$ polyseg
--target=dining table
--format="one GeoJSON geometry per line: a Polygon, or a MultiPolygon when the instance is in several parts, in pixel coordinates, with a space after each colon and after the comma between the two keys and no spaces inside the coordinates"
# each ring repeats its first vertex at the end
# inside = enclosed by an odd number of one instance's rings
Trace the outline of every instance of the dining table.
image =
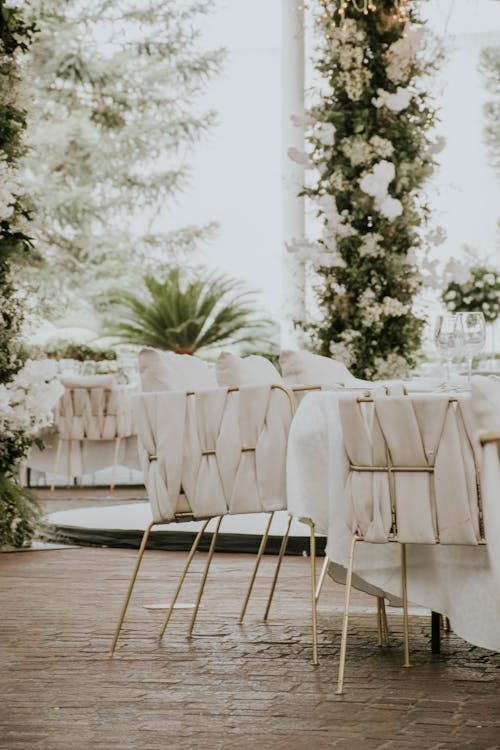
{"type": "MultiPolygon", "coordinates": [[[[344,486],[349,467],[344,448],[339,403],[343,393],[333,390],[319,390],[307,394],[300,403],[289,433],[287,460],[287,491],[289,511],[295,516],[312,519],[318,533],[327,535],[326,554],[330,562],[330,573],[337,582],[344,583],[352,534],[346,522],[347,507],[344,486]]],[[[407,564],[408,598],[411,603],[448,617],[453,631],[471,644],[500,652],[500,583],[490,563],[488,545],[407,544],[407,564]]],[[[360,542],[357,548],[353,582],[355,587],[375,596],[386,598],[390,604],[399,604],[402,593],[399,545],[360,542]]],[[[470,393],[467,389],[458,389],[452,396],[461,400],[461,407],[466,418],[467,429],[475,451],[480,451],[479,442],[475,432],[470,393]]],[[[500,544],[500,539],[490,539],[489,544],[500,544]]]]}

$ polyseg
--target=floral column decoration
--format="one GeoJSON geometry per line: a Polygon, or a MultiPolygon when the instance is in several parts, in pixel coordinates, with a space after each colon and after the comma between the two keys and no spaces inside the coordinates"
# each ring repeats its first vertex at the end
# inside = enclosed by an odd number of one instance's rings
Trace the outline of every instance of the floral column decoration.
{"type": "Polygon", "coordinates": [[[425,77],[436,68],[438,55],[431,56],[425,49],[424,27],[415,14],[417,1],[379,0],[375,2],[320,0],[316,24],[322,36],[316,67],[326,84],[318,102],[309,110],[308,161],[316,176],[303,192],[313,201],[322,226],[321,239],[308,246],[308,257],[319,278],[315,288],[321,316],[320,323],[305,324],[319,352],[343,361],[359,377],[403,376],[413,363],[413,356],[420,346],[423,319],[413,312],[412,303],[422,281],[416,264],[417,254],[425,244],[422,231],[430,212],[421,191],[435,164],[433,155],[439,147],[428,135],[436,116],[427,94],[425,77]]]}
{"type": "Polygon", "coordinates": [[[53,421],[52,409],[63,389],[55,377],[54,363],[24,361],[20,332],[23,319],[22,301],[13,282],[13,268],[15,263],[33,251],[29,234],[30,216],[17,167],[17,161],[24,152],[22,137],[25,130],[28,100],[23,89],[18,58],[28,47],[34,28],[24,22],[21,12],[11,4],[7,5],[0,0],[0,547],[20,547],[29,543],[36,529],[37,506],[30,494],[21,485],[18,480],[19,466],[29,447],[37,438],[40,429],[53,421]]]}

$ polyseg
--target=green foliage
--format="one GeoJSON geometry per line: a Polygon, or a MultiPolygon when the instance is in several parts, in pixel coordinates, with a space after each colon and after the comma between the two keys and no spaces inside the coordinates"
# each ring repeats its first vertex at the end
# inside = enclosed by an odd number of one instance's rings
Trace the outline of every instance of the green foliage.
{"type": "Polygon", "coordinates": [[[411,27],[395,15],[393,0],[379,0],[375,11],[364,14],[357,10],[355,3],[348,3],[343,23],[338,3],[324,0],[317,25],[323,37],[316,66],[329,89],[311,109],[310,118],[314,124],[308,137],[310,159],[319,172],[316,182],[306,187],[303,193],[319,205],[316,213],[323,223],[323,235],[318,244],[323,258],[314,264],[319,277],[316,294],[321,314],[321,323],[306,325],[319,352],[343,360],[357,376],[371,378],[389,370],[395,375],[404,374],[414,362],[414,355],[420,346],[423,321],[412,310],[413,299],[420,286],[413,254],[422,244],[420,230],[427,221],[429,209],[422,198],[422,186],[433,170],[432,144],[428,132],[437,117],[420,79],[435,68],[439,55],[426,56],[417,19],[411,10],[411,27]]]}
{"type": "Polygon", "coordinates": [[[29,546],[32,538],[35,534],[40,516],[40,510],[34,495],[3,474],[0,474],[0,549],[11,548],[19,548],[29,546]]]}
{"type": "Polygon", "coordinates": [[[71,359],[82,362],[87,361],[91,361],[100,362],[117,360],[117,353],[112,349],[105,349],[92,347],[84,344],[77,344],[62,340],[52,342],[43,347],[33,347],[30,351],[30,358],[37,358],[44,355],[52,359],[71,359]]]}
{"type": "Polygon", "coordinates": [[[500,316],[500,273],[495,270],[477,266],[470,269],[470,278],[462,284],[455,281],[451,281],[441,295],[443,301],[450,312],[482,312],[487,323],[494,323],[500,316]]]}
{"type": "Polygon", "coordinates": [[[118,289],[112,298],[115,306],[113,317],[118,323],[109,323],[106,333],[116,337],[124,343],[143,345],[184,354],[193,354],[197,351],[217,345],[237,344],[251,341],[258,345],[262,332],[261,327],[265,322],[256,318],[249,293],[241,291],[240,283],[222,276],[189,276],[178,268],[174,268],[167,275],[165,281],[159,281],[149,274],[144,277],[147,295],[140,295],[118,289]]]}
{"type": "Polygon", "coordinates": [[[107,290],[120,278],[132,289],[138,274],[167,267],[173,258],[191,252],[212,233],[215,225],[176,227],[170,209],[174,198],[189,186],[189,161],[193,148],[215,124],[215,111],[201,107],[199,100],[209,81],[220,68],[224,52],[200,50],[200,26],[212,3],[201,0],[109,0],[44,0],[35,6],[35,19],[41,30],[32,46],[28,74],[36,100],[37,117],[29,131],[31,150],[26,162],[28,179],[39,212],[38,243],[43,255],[42,267],[24,271],[26,282],[56,312],[69,303],[80,308],[83,300],[105,303],[107,290]]]}
{"type": "MultiPolygon", "coordinates": [[[[17,163],[25,151],[23,138],[26,125],[26,112],[24,108],[19,56],[28,49],[35,31],[34,24],[25,21],[21,10],[6,5],[0,0],[0,383],[2,388],[11,381],[21,367],[24,359],[19,334],[23,319],[23,307],[12,278],[12,265],[20,258],[32,254],[32,248],[28,222],[30,216],[25,195],[17,173],[17,163]]],[[[38,515],[36,503],[32,496],[19,486],[15,477],[17,464],[22,459],[33,440],[18,430],[8,430],[1,414],[2,430],[0,436],[0,548],[27,546],[35,532],[38,515]]]]}

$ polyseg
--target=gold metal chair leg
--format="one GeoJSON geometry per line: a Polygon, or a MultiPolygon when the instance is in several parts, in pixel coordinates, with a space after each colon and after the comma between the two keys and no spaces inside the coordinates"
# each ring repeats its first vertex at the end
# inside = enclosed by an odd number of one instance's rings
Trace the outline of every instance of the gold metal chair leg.
{"type": "Polygon", "coordinates": [[[121,438],[116,436],[115,440],[114,457],[113,459],[112,474],[110,486],[110,491],[113,491],[115,487],[116,475],[116,470],[118,462],[120,444],[121,442],[121,438]]]}
{"type": "Polygon", "coordinates": [[[318,650],[317,627],[317,607],[316,592],[317,588],[316,581],[316,551],[315,528],[314,522],[310,519],[303,519],[300,520],[310,526],[310,543],[311,587],[311,603],[312,625],[313,655],[313,664],[318,665],[318,650]]]}
{"type": "Polygon", "coordinates": [[[383,597],[377,597],[377,618],[378,640],[378,647],[389,647],[389,634],[386,610],[385,605],[385,601],[383,597]]]}
{"type": "Polygon", "coordinates": [[[138,555],[135,566],[121,611],[116,629],[113,638],[110,649],[110,656],[113,656],[128,606],[132,592],[137,576],[142,560],[150,532],[153,526],[157,523],[152,521],[147,527],[143,535],[138,555]]]}
{"type": "Polygon", "coordinates": [[[352,580],[355,545],[358,540],[358,536],[353,536],[350,549],[346,581],[346,595],[343,619],[341,645],[339,667],[338,681],[336,695],[343,695],[343,689],[345,666],[347,640],[348,622],[350,599],[352,580]]]}
{"type": "Polygon", "coordinates": [[[312,625],[313,647],[313,664],[318,665],[318,649],[317,626],[317,610],[316,587],[316,552],[315,525],[311,520],[310,531],[310,547],[311,569],[311,590],[312,598],[311,602],[312,614],[312,625]]]}
{"type": "Polygon", "coordinates": [[[325,555],[324,561],[316,589],[316,595],[315,593],[316,602],[319,600],[328,569],[329,563],[329,558],[325,555]]]}
{"type": "Polygon", "coordinates": [[[402,585],[403,615],[404,648],[404,667],[410,667],[409,646],[408,606],[407,589],[406,547],[405,544],[401,544],[401,563],[402,585]]]}
{"type": "Polygon", "coordinates": [[[191,619],[188,631],[188,637],[191,637],[197,616],[210,566],[214,552],[217,538],[222,520],[222,516],[220,516],[213,534],[203,575],[198,594],[194,610],[191,619]]]}
{"type": "Polygon", "coordinates": [[[292,519],[292,515],[289,515],[288,520],[287,527],[281,543],[278,558],[272,583],[264,615],[264,621],[267,621],[275,590],[278,578],[284,555],[286,551],[292,519]]]}
{"type": "Polygon", "coordinates": [[[380,648],[383,644],[383,631],[382,620],[381,601],[381,597],[377,597],[377,628],[378,640],[377,644],[380,648]]]}
{"type": "Polygon", "coordinates": [[[55,489],[55,482],[57,474],[59,467],[62,449],[62,439],[59,437],[57,446],[55,459],[53,471],[53,480],[50,489],[52,493],[55,489]]]}
{"type": "Polygon", "coordinates": [[[158,638],[158,641],[162,639],[172,614],[186,576],[200,541],[211,519],[208,519],[203,525],[201,529],[198,532],[192,545],[185,565],[180,577],[172,600],[169,608],[165,616],[158,638]]]}
{"type": "Polygon", "coordinates": [[[382,644],[385,648],[390,646],[389,637],[389,630],[386,609],[385,604],[385,600],[382,596],[380,599],[381,613],[382,637],[382,644]]]}
{"type": "Polygon", "coordinates": [[[245,616],[248,604],[253,588],[262,557],[266,547],[270,529],[272,521],[274,517],[274,511],[270,515],[265,531],[260,544],[252,575],[246,595],[239,618],[239,624],[242,624],[245,616]]]}

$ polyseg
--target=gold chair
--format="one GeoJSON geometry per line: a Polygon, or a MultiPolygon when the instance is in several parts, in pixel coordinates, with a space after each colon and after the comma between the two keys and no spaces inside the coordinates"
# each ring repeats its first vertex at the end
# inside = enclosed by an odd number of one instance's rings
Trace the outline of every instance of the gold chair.
{"type": "MultiPolygon", "coordinates": [[[[225,515],[268,512],[270,516],[261,543],[240,618],[243,619],[261,559],[265,549],[274,512],[286,509],[286,489],[285,472],[288,432],[295,409],[295,401],[291,390],[281,385],[234,388],[220,388],[194,392],[174,392],[144,393],[136,397],[136,420],[140,457],[153,518],[144,533],[141,545],[113,638],[110,653],[114,653],[151,529],[158,524],[193,520],[204,521],[192,545],[158,636],[163,637],[197,548],[210,520],[217,519],[194,608],[188,628],[188,637],[193,632],[222,520],[225,515]]],[[[314,523],[309,522],[311,551],[311,599],[314,661],[317,662],[316,590],[314,523]]],[[[267,617],[277,577],[276,573],[266,612],[267,617]]],[[[280,565],[286,545],[281,544],[280,565]]]]}
{"type": "Polygon", "coordinates": [[[130,392],[122,387],[114,385],[109,376],[101,376],[102,386],[99,381],[100,376],[93,376],[85,386],[85,378],[81,378],[81,384],[74,378],[75,384],[63,382],[65,390],[58,404],[56,419],[58,438],[53,471],[54,476],[51,487],[52,492],[55,488],[55,479],[59,471],[64,446],[67,456],[65,473],[69,480],[73,475],[71,463],[71,444],[77,442],[80,452],[80,465],[83,465],[82,455],[84,442],[114,441],[110,490],[114,489],[116,478],[116,470],[119,458],[121,441],[135,434],[130,401],[130,392]]]}
{"type": "Polygon", "coordinates": [[[401,586],[403,610],[404,666],[410,667],[409,649],[406,544],[421,544],[474,545],[485,544],[478,468],[461,401],[444,395],[414,395],[370,397],[357,397],[347,394],[339,400],[344,446],[349,464],[349,472],[345,487],[347,522],[353,533],[348,563],[337,694],[343,693],[350,597],[356,545],[361,541],[374,544],[399,543],[401,550],[401,586]]]}

